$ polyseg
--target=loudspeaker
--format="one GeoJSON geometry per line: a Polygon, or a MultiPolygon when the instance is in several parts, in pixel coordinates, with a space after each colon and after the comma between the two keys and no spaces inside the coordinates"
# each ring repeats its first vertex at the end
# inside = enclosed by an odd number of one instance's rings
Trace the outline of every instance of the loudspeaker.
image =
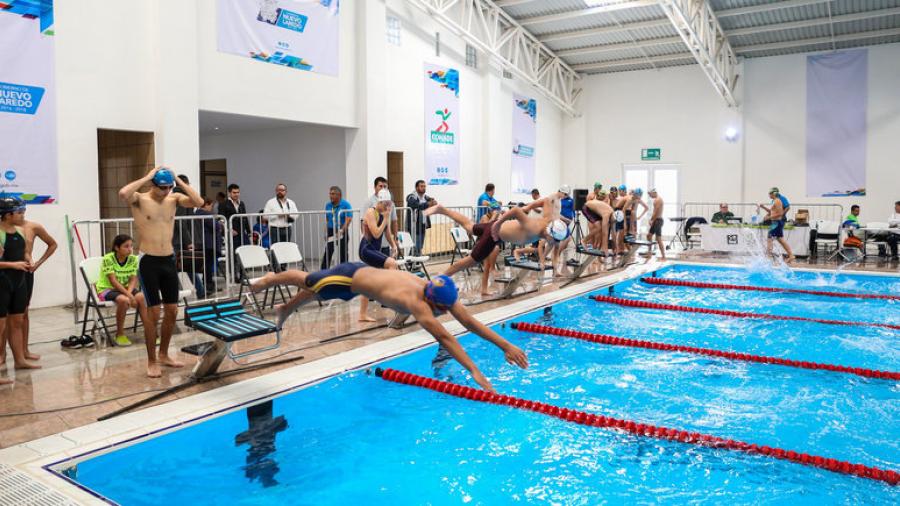
{"type": "Polygon", "coordinates": [[[575,189],[573,193],[574,203],[575,210],[580,212],[586,202],[589,191],[588,189],[575,189]]]}

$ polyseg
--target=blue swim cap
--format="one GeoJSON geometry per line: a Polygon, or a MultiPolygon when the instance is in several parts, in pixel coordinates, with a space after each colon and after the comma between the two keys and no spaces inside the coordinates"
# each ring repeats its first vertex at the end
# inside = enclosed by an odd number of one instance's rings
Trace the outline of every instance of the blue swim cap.
{"type": "Polygon", "coordinates": [[[174,174],[169,169],[165,168],[160,168],[154,175],[152,179],[152,183],[156,186],[174,186],[175,182],[174,174]]]}
{"type": "Polygon", "coordinates": [[[627,186],[624,184],[620,184],[618,188],[620,191],[624,191],[627,190],[627,186]]]}
{"type": "Polygon", "coordinates": [[[451,277],[444,275],[438,275],[431,279],[425,287],[425,297],[434,304],[449,307],[453,305],[458,300],[458,293],[454,282],[451,277]]]}
{"type": "Polygon", "coordinates": [[[642,195],[643,192],[641,188],[635,188],[634,190],[634,194],[639,196],[642,195]]]}

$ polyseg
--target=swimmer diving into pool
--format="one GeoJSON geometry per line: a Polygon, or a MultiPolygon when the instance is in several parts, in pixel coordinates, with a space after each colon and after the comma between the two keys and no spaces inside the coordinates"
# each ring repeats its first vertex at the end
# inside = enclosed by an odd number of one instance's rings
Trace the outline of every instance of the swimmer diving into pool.
{"type": "Polygon", "coordinates": [[[451,278],[441,275],[427,281],[407,272],[369,267],[362,263],[343,263],[332,268],[311,273],[295,270],[268,274],[251,286],[251,291],[258,292],[275,285],[292,285],[301,289],[287,304],[276,306],[277,325],[280,329],[291,313],[304,304],[316,299],[327,300],[337,299],[350,300],[358,295],[371,298],[398,312],[412,315],[460,364],[468,370],[474,380],[485,390],[494,391],[491,384],[474,363],[454,336],[448,332],[436,317],[449,312],[469,331],[492,343],[504,352],[507,361],[524,369],[528,366],[527,356],[522,350],[504,339],[472,316],[458,299],[457,289],[451,278]]]}

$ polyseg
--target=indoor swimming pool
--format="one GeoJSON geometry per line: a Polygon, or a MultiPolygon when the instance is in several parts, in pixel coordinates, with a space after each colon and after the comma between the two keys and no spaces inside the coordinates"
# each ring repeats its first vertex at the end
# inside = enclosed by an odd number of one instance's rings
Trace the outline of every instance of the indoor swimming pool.
{"type": "Polygon", "coordinates": [[[900,306],[898,277],[677,264],[509,319],[492,328],[528,353],[531,366],[525,371],[506,363],[494,345],[467,334],[460,341],[503,397],[486,402],[459,397],[483,397],[458,387],[455,395],[387,380],[375,373],[377,367],[475,388],[467,373],[435,345],[326,380],[312,386],[173,431],[133,438],[128,442],[45,466],[60,476],[108,502],[125,505],[194,504],[472,504],[729,503],[888,504],[900,501],[895,472],[900,470],[900,306]],[[702,444],[701,435],[769,447],[773,453],[702,444]],[[847,467],[798,463],[800,453],[863,466],[847,472],[847,467]],[[654,426],[684,431],[690,438],[654,433],[654,426]],[[605,423],[586,423],[575,411],[607,418],[605,423]],[[611,418],[632,422],[628,430],[609,422],[611,418]],[[561,416],[545,406],[574,410],[561,416]]]}

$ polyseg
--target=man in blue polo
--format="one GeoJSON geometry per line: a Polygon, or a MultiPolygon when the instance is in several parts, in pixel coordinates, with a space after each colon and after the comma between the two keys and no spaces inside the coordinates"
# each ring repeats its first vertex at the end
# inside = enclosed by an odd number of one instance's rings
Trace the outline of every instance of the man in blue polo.
{"type": "Polygon", "coordinates": [[[325,204],[326,218],[326,233],[327,249],[321,263],[321,269],[325,269],[331,265],[332,257],[334,253],[335,243],[339,243],[339,249],[340,264],[348,261],[348,234],[347,229],[352,220],[352,205],[342,198],[342,191],[339,186],[331,186],[329,193],[329,201],[325,204]]]}
{"type": "Polygon", "coordinates": [[[495,207],[500,207],[502,204],[494,198],[495,186],[492,182],[485,185],[485,191],[478,198],[476,202],[477,212],[475,221],[476,223],[480,222],[482,217],[488,212],[486,208],[495,207]]]}

